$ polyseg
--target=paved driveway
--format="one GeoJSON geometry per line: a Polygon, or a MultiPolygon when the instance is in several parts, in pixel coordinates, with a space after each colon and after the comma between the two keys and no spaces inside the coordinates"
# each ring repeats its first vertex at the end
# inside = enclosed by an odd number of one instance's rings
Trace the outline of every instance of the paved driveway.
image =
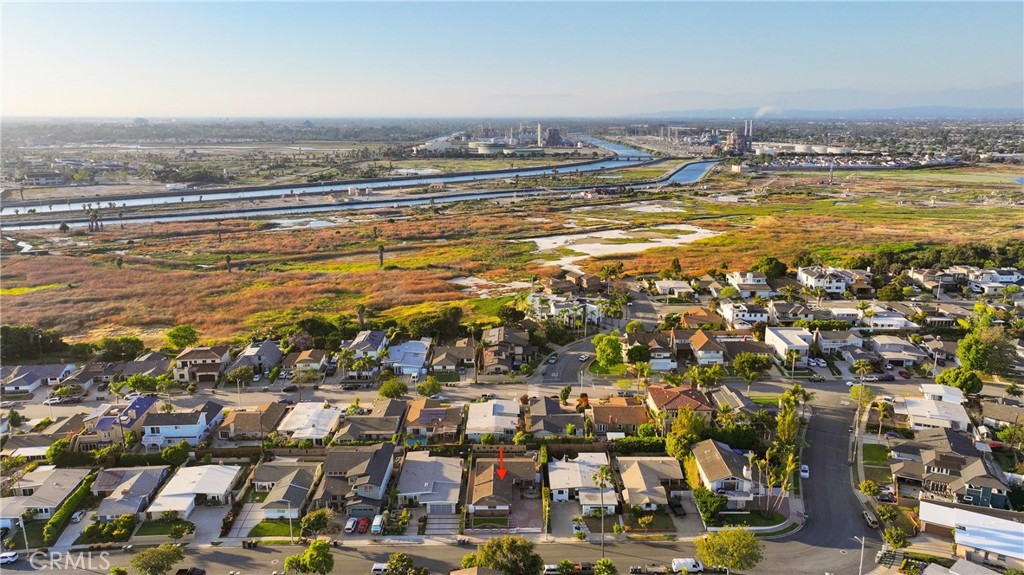
{"type": "Polygon", "coordinates": [[[207,544],[211,541],[220,539],[220,529],[224,518],[230,509],[229,505],[223,505],[219,506],[197,506],[188,519],[196,525],[195,537],[194,543],[198,545],[207,544]]]}
{"type": "Polygon", "coordinates": [[[552,502],[552,531],[551,535],[562,537],[573,536],[572,523],[572,518],[582,514],[581,505],[576,501],[568,501],[564,502],[552,502]]]}
{"type": "Polygon", "coordinates": [[[239,516],[236,520],[229,534],[230,537],[247,537],[250,530],[265,518],[265,514],[261,507],[263,503],[245,503],[239,516]]]}
{"type": "Polygon", "coordinates": [[[91,517],[95,512],[92,510],[88,510],[85,517],[79,523],[71,523],[70,521],[65,529],[58,539],[55,547],[70,547],[79,536],[86,526],[92,523],[91,517]]]}

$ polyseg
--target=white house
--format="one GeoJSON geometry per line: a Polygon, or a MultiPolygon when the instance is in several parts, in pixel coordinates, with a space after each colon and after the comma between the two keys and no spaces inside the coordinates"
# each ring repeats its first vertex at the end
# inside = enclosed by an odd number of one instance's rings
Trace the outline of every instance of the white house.
{"type": "Polygon", "coordinates": [[[470,403],[466,420],[466,439],[473,442],[479,443],[483,434],[492,434],[500,441],[507,441],[511,440],[519,425],[520,405],[518,401],[497,399],[481,403],[470,403]]]}
{"type": "Polygon", "coordinates": [[[463,460],[455,457],[433,457],[426,451],[407,452],[398,484],[398,497],[401,502],[419,504],[425,506],[428,514],[455,514],[458,505],[463,471],[463,460]]]}
{"type": "Polygon", "coordinates": [[[693,453],[702,485],[716,493],[725,495],[728,499],[728,509],[742,509],[760,493],[760,489],[755,481],[747,458],[732,451],[728,445],[709,439],[693,445],[693,453]]]}
{"type": "Polygon", "coordinates": [[[224,406],[208,400],[204,405],[190,412],[181,412],[159,413],[147,412],[142,421],[143,434],[142,442],[146,449],[157,450],[185,441],[191,446],[195,446],[220,424],[223,418],[224,406]]]}
{"type": "Polygon", "coordinates": [[[278,426],[277,431],[288,436],[295,441],[311,440],[315,445],[324,445],[327,436],[337,430],[341,420],[343,411],[339,408],[330,406],[324,403],[314,402],[300,402],[285,417],[278,426]]]}
{"type": "Polygon", "coordinates": [[[815,330],[815,339],[818,346],[822,353],[830,354],[835,352],[847,345],[859,347],[863,347],[864,343],[862,336],[858,333],[850,330],[834,331],[825,331],[815,330]]]}
{"type": "Polygon", "coordinates": [[[928,354],[909,341],[895,336],[883,335],[871,337],[871,341],[874,348],[887,362],[897,366],[901,366],[905,367],[917,364],[924,361],[928,358],[928,354]]]}
{"type": "Polygon", "coordinates": [[[2,389],[4,393],[29,393],[33,392],[42,385],[56,386],[76,370],[75,364],[48,364],[39,365],[14,366],[3,376],[2,389]]]}
{"type": "Polygon", "coordinates": [[[841,294],[845,292],[847,287],[847,283],[844,277],[836,272],[831,268],[824,268],[819,266],[798,267],[797,276],[797,282],[804,287],[811,289],[822,288],[825,292],[835,294],[841,294]]]}
{"type": "Polygon", "coordinates": [[[814,339],[813,333],[804,328],[782,327],[767,327],[765,335],[765,343],[772,348],[778,357],[788,365],[787,354],[791,351],[796,351],[799,356],[796,361],[796,365],[805,365],[811,345],[814,339]]]}
{"type": "Polygon", "coordinates": [[[694,294],[694,290],[688,281],[672,280],[656,280],[654,284],[658,294],[661,295],[688,298],[694,294]]]}
{"type": "Polygon", "coordinates": [[[689,344],[698,364],[703,365],[723,365],[725,362],[725,354],[726,350],[725,346],[718,342],[714,336],[703,330],[698,330],[689,340],[689,344]]]}
{"type": "MultiPolygon", "coordinates": [[[[549,484],[552,494],[552,500],[556,502],[579,500],[583,507],[582,511],[584,515],[601,508],[601,491],[596,485],[593,479],[601,467],[609,465],[607,454],[603,452],[581,453],[574,459],[555,459],[548,463],[549,484]]],[[[617,496],[613,485],[609,484],[603,492],[605,513],[614,513],[617,502],[617,496]]]]}
{"type": "Polygon", "coordinates": [[[768,323],[769,319],[769,313],[767,309],[762,306],[740,302],[734,302],[730,300],[724,300],[719,306],[722,317],[735,329],[748,329],[755,324],[759,322],[768,323]]]}
{"type": "Polygon", "coordinates": [[[198,498],[225,505],[233,502],[232,490],[241,473],[241,467],[233,465],[201,465],[190,467],[182,467],[171,477],[146,511],[148,519],[159,519],[164,512],[175,511],[182,518],[187,518],[196,506],[198,498]]]}
{"type": "MultiPolygon", "coordinates": [[[[909,397],[904,399],[903,408],[913,429],[946,428],[963,431],[967,431],[970,426],[970,419],[962,404],[930,399],[916,398],[909,397]]],[[[901,411],[898,406],[896,411],[901,411]]]]}
{"type": "Polygon", "coordinates": [[[365,357],[376,359],[383,350],[387,347],[388,343],[387,332],[380,330],[365,330],[359,332],[351,343],[348,344],[347,348],[353,350],[355,359],[359,359],[365,357]]]}
{"type": "Polygon", "coordinates": [[[407,341],[399,345],[392,346],[389,350],[385,365],[391,369],[397,374],[412,375],[418,375],[426,372],[432,346],[432,338],[425,337],[418,340],[407,341]]]}
{"type": "MultiPolygon", "coordinates": [[[[924,531],[944,537],[952,536],[956,546],[956,555],[976,563],[986,563],[1003,568],[1024,569],[1024,520],[1024,513],[931,500],[921,500],[919,514],[924,531]]],[[[965,571],[962,573],[973,573],[976,571],[965,571]]]]}
{"type": "Polygon", "coordinates": [[[13,496],[0,498],[0,527],[12,528],[25,512],[34,512],[37,519],[49,519],[70,495],[91,472],[87,469],[58,469],[51,465],[44,465],[23,475],[11,488],[13,496]]]}
{"type": "Polygon", "coordinates": [[[744,272],[736,271],[726,275],[727,282],[739,291],[742,298],[749,298],[758,296],[767,298],[776,294],[768,284],[766,276],[763,273],[750,271],[744,272]]]}
{"type": "Polygon", "coordinates": [[[949,386],[936,384],[921,384],[920,389],[924,395],[925,399],[956,404],[964,404],[964,396],[961,389],[949,386]]]}

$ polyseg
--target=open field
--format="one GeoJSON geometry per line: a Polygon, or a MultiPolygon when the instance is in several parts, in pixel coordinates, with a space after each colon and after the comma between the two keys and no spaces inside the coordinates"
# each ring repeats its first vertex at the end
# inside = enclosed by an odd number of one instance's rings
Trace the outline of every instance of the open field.
{"type": "MultiPolygon", "coordinates": [[[[339,219],[329,216],[115,226],[91,234],[81,231],[64,238],[56,231],[17,232],[15,238],[51,252],[43,256],[18,255],[6,240],[0,267],[0,286],[5,323],[30,323],[63,331],[73,341],[115,334],[135,334],[156,345],[166,329],[178,323],[194,323],[208,340],[229,340],[315,314],[353,316],[357,304],[368,306],[371,317],[399,317],[446,302],[463,307],[464,321],[491,322],[504,300],[483,299],[479,282],[511,283],[510,291],[530,285],[534,278],[558,275],[566,263],[594,273],[610,263],[623,262],[626,273],[658,272],[678,257],[684,270],[695,274],[724,264],[739,270],[768,254],[787,262],[804,249],[829,264],[882,247],[899,251],[919,245],[1024,238],[1024,210],[1002,204],[1002,198],[1021,193],[1016,182],[973,184],[960,192],[989,197],[988,203],[967,199],[930,206],[927,192],[903,189],[901,183],[872,173],[838,186],[818,185],[821,174],[761,177],[717,172],[702,185],[612,196],[521,198],[499,205],[489,202],[350,213],[339,219]],[[709,201],[709,193],[740,194],[746,201],[736,203],[709,201]],[[378,260],[378,245],[384,245],[384,266],[378,260]]],[[[949,187],[941,182],[922,182],[922,187],[949,187]]],[[[914,177],[926,178],[928,170],[917,170],[914,177]]],[[[991,173],[967,169],[957,174],[991,173]]]]}

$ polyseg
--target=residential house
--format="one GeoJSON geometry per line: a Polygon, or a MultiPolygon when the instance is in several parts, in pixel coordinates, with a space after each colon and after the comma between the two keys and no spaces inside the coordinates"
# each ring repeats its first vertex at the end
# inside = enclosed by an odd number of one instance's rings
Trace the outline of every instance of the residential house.
{"type": "Polygon", "coordinates": [[[452,441],[458,438],[463,411],[461,407],[443,404],[440,400],[421,398],[411,402],[405,418],[405,432],[411,441],[419,439],[445,441],[452,441]]]}
{"type": "Polygon", "coordinates": [[[768,323],[772,325],[779,325],[786,326],[790,325],[796,321],[811,321],[815,319],[814,311],[803,304],[799,303],[791,303],[779,300],[770,300],[767,305],[768,315],[768,323]]]}
{"type": "Polygon", "coordinates": [[[582,452],[574,459],[555,459],[548,463],[548,477],[553,502],[561,502],[575,500],[580,501],[583,515],[588,515],[604,506],[606,514],[614,514],[619,500],[613,483],[609,483],[602,491],[595,483],[594,478],[601,468],[609,465],[608,455],[603,452],[582,452]]]}
{"type": "Polygon", "coordinates": [[[496,457],[478,457],[469,476],[469,492],[467,496],[467,511],[474,517],[509,517],[513,502],[522,498],[522,490],[534,487],[540,483],[535,461],[528,457],[504,457],[505,479],[499,479],[497,472],[500,463],[496,457]]]}
{"type": "Polygon", "coordinates": [[[180,467],[167,482],[146,511],[146,519],[160,519],[164,512],[175,511],[180,518],[187,519],[197,505],[208,503],[223,504],[230,504],[234,502],[233,487],[241,478],[241,466],[217,464],[219,465],[202,465],[187,467],[180,467]]]}
{"type": "Polygon", "coordinates": [[[0,497],[0,527],[13,528],[15,521],[19,520],[26,512],[34,513],[35,519],[49,519],[63,503],[91,472],[87,469],[58,469],[52,465],[43,465],[23,475],[13,484],[10,497],[0,497]]]}
{"type": "Polygon", "coordinates": [[[965,559],[958,559],[955,563],[948,568],[938,563],[929,563],[920,574],[924,575],[1000,575],[1000,572],[983,567],[977,563],[973,563],[965,559]]]}
{"type": "Polygon", "coordinates": [[[536,354],[536,348],[529,343],[529,333],[523,330],[506,327],[497,327],[485,331],[480,339],[484,346],[483,353],[483,363],[481,367],[481,373],[488,374],[506,373],[518,370],[520,366],[530,361],[536,354]]]}
{"type": "Polygon", "coordinates": [[[431,362],[431,371],[450,373],[456,372],[460,369],[474,364],[475,348],[470,345],[468,340],[463,340],[467,345],[439,346],[435,346],[434,353],[431,362]]]}
{"type": "Polygon", "coordinates": [[[932,292],[936,292],[940,289],[945,292],[958,291],[957,286],[957,280],[955,276],[940,269],[920,268],[912,268],[904,274],[917,285],[926,290],[932,292]]]}
{"type": "Polygon", "coordinates": [[[719,315],[700,308],[692,308],[680,314],[680,326],[685,329],[700,329],[709,330],[724,329],[726,326],[726,320],[719,315]]]}
{"type": "Polygon", "coordinates": [[[707,292],[715,297],[719,297],[721,291],[727,284],[724,285],[715,278],[708,274],[707,273],[694,281],[692,285],[703,292],[707,292]]]}
{"type": "Polygon", "coordinates": [[[43,461],[47,459],[46,453],[51,445],[58,440],[66,439],[70,441],[73,436],[67,432],[47,433],[18,433],[9,435],[0,452],[0,457],[23,457],[28,461],[43,461]]]}
{"type": "Polygon", "coordinates": [[[298,519],[303,515],[312,495],[312,488],[317,478],[316,471],[301,467],[294,469],[286,475],[280,478],[269,492],[260,507],[266,519],[298,519]]]}
{"type": "Polygon", "coordinates": [[[573,282],[581,292],[590,293],[597,293],[604,289],[604,283],[597,275],[579,272],[569,272],[566,277],[567,280],[573,282]]]}
{"type": "Polygon", "coordinates": [[[725,362],[725,346],[718,342],[713,335],[703,329],[699,329],[689,338],[690,348],[696,360],[699,365],[723,365],[725,362]]]}
{"type": "Polygon", "coordinates": [[[655,510],[658,506],[667,506],[669,497],[674,496],[686,489],[685,478],[678,459],[670,457],[627,457],[617,456],[614,461],[619,472],[623,488],[623,502],[627,508],[640,507],[649,511],[655,510]]]}
{"type": "Polygon", "coordinates": [[[463,458],[431,456],[428,451],[411,451],[406,453],[398,485],[398,499],[404,504],[416,504],[424,506],[428,515],[452,515],[457,512],[461,488],[463,468],[463,458]]]}
{"type": "Polygon", "coordinates": [[[689,298],[694,295],[694,291],[689,281],[677,280],[656,280],[654,283],[656,291],[660,295],[682,298],[689,298]]]}
{"type": "Polygon", "coordinates": [[[852,365],[858,361],[866,361],[876,368],[883,364],[883,358],[876,352],[857,345],[843,345],[836,350],[836,353],[841,356],[844,360],[852,365]]]}
{"type": "Polygon", "coordinates": [[[748,458],[733,451],[728,445],[714,440],[708,439],[693,445],[693,453],[702,484],[713,492],[725,495],[728,499],[728,509],[743,509],[761,492],[750,468],[748,458]]]}
{"type": "Polygon", "coordinates": [[[195,383],[215,383],[230,360],[230,348],[226,346],[214,346],[210,347],[192,347],[184,349],[174,360],[172,373],[175,380],[180,382],[195,383]]]}
{"type": "Polygon", "coordinates": [[[715,387],[710,393],[710,398],[713,404],[719,406],[727,406],[734,410],[750,414],[761,409],[759,406],[752,401],[745,395],[727,384],[723,384],[715,387]]]}
{"type": "Polygon", "coordinates": [[[278,425],[285,416],[288,410],[284,403],[268,402],[258,406],[253,410],[233,410],[228,413],[216,430],[216,438],[223,440],[262,440],[270,433],[276,430],[278,425]]]}
{"type": "Polygon", "coordinates": [[[298,469],[302,469],[308,472],[315,478],[319,478],[322,473],[322,463],[313,461],[307,461],[291,459],[276,459],[272,461],[263,461],[254,468],[251,480],[251,484],[256,492],[269,492],[275,488],[281,480],[291,475],[298,469]]]}
{"type": "Polygon", "coordinates": [[[801,267],[797,270],[797,282],[809,290],[822,289],[827,293],[834,294],[842,294],[847,291],[847,282],[845,277],[837,272],[834,268],[827,268],[816,266],[801,267]]]}
{"type": "Polygon", "coordinates": [[[633,398],[612,397],[606,405],[591,405],[585,412],[586,417],[591,422],[595,434],[605,436],[610,433],[620,433],[631,436],[636,434],[639,426],[650,421],[645,407],[633,398]]]}
{"type": "Polygon", "coordinates": [[[466,421],[466,440],[477,443],[481,442],[481,437],[486,434],[493,434],[499,442],[510,442],[520,425],[520,403],[516,400],[506,400],[496,399],[481,403],[469,403],[466,421]]]}
{"type": "Polygon", "coordinates": [[[921,501],[919,513],[923,531],[942,537],[952,537],[956,555],[974,563],[955,572],[964,575],[981,575],[979,563],[987,564],[1002,570],[1009,569],[1024,570],[1024,527],[1024,513],[939,501],[921,501]]]}
{"type": "Polygon", "coordinates": [[[110,522],[125,514],[134,516],[138,520],[144,520],[144,511],[151,501],[170,470],[170,466],[143,466],[145,467],[111,468],[100,470],[92,486],[92,492],[95,496],[104,498],[96,510],[96,519],[100,522],[110,522]]]}
{"type": "Polygon", "coordinates": [[[126,441],[125,434],[129,431],[133,432],[136,438],[141,438],[143,434],[143,422],[152,407],[157,402],[156,398],[148,396],[139,396],[126,406],[111,404],[102,404],[82,421],[86,427],[74,440],[73,449],[77,451],[89,451],[105,448],[116,443],[122,443],[126,441]]]}
{"type": "Polygon", "coordinates": [[[964,404],[964,395],[962,390],[958,388],[950,386],[935,384],[921,384],[920,388],[926,400],[931,400],[956,404],[964,404]]]}
{"type": "Polygon", "coordinates": [[[101,382],[104,372],[104,364],[91,363],[81,366],[58,383],[58,387],[71,386],[77,386],[84,391],[88,391],[92,386],[101,382]]]}
{"type": "Polygon", "coordinates": [[[958,350],[958,342],[955,340],[944,340],[939,336],[925,335],[922,340],[922,344],[924,348],[930,355],[933,361],[938,365],[943,365],[950,361],[954,364],[949,367],[959,365],[958,350]]]}
{"type": "Polygon", "coordinates": [[[107,383],[126,380],[135,375],[143,375],[151,377],[158,377],[167,373],[171,370],[172,360],[156,352],[150,352],[131,361],[115,362],[108,363],[103,366],[102,382],[107,383]]]}
{"type": "Polygon", "coordinates": [[[871,313],[864,313],[869,310],[861,310],[861,315],[860,324],[872,331],[883,331],[914,330],[920,327],[908,319],[903,315],[890,309],[875,305],[870,307],[871,313]]]}
{"type": "Polygon", "coordinates": [[[1008,505],[1009,483],[1001,469],[991,458],[988,446],[954,430],[946,428],[921,430],[912,440],[893,441],[890,446],[892,460],[890,466],[895,481],[912,485],[921,488],[921,499],[940,499],[988,507],[1004,508],[1008,505]]]}
{"type": "Polygon", "coordinates": [[[727,364],[731,365],[739,353],[747,353],[768,358],[773,356],[773,349],[763,342],[756,341],[751,337],[747,336],[742,339],[722,338],[718,338],[719,343],[725,347],[725,359],[727,364]]]}
{"type": "Polygon", "coordinates": [[[526,432],[532,434],[535,438],[552,437],[572,435],[579,436],[585,434],[585,416],[575,411],[567,411],[563,409],[558,399],[547,397],[539,397],[530,399],[529,407],[524,419],[526,432]],[[574,430],[573,434],[568,433],[569,428],[574,430]]]}
{"type": "Polygon", "coordinates": [[[391,441],[394,436],[400,432],[404,421],[407,405],[405,401],[384,398],[374,403],[369,414],[363,415],[354,415],[344,418],[334,438],[335,442],[358,441],[391,441]]]}
{"type": "Polygon", "coordinates": [[[326,370],[328,366],[329,353],[324,350],[310,349],[302,351],[289,353],[281,363],[283,369],[298,371],[311,371],[322,372],[326,370]]]}
{"type": "Polygon", "coordinates": [[[543,288],[544,293],[549,294],[573,294],[579,289],[575,282],[562,279],[555,277],[546,277],[539,280],[543,288]]]}
{"type": "Polygon", "coordinates": [[[372,517],[381,511],[384,497],[394,468],[394,445],[389,442],[366,446],[337,446],[328,448],[323,468],[323,478],[314,494],[314,505],[321,508],[341,509],[353,517],[372,517]]]}
{"type": "Polygon", "coordinates": [[[224,406],[208,400],[205,404],[191,411],[183,412],[158,413],[151,410],[145,414],[142,420],[143,432],[142,443],[148,450],[159,450],[185,440],[190,446],[195,446],[200,442],[215,428],[220,424],[223,419],[224,406]]]}
{"type": "Polygon", "coordinates": [[[628,333],[621,337],[624,362],[628,359],[628,350],[636,346],[646,346],[651,353],[650,366],[652,371],[668,371],[677,368],[676,355],[676,347],[670,332],[657,332],[649,333],[636,332],[628,333]]]}
{"type": "Polygon", "coordinates": [[[839,351],[842,347],[847,346],[863,347],[864,343],[863,337],[857,332],[846,330],[833,331],[825,330],[815,330],[814,335],[814,340],[821,352],[825,354],[834,354],[839,351]]]}
{"type": "Polygon", "coordinates": [[[805,328],[767,327],[765,335],[765,343],[773,349],[778,358],[788,366],[791,362],[788,358],[789,352],[796,352],[797,356],[795,365],[805,365],[812,344],[815,336],[805,328]]]}
{"type": "Polygon", "coordinates": [[[366,357],[374,359],[378,358],[383,350],[387,348],[388,342],[387,332],[382,330],[365,330],[359,332],[353,341],[348,344],[347,349],[353,350],[355,359],[359,359],[366,357]]]}
{"type": "Polygon", "coordinates": [[[395,373],[401,375],[419,375],[425,373],[429,363],[430,353],[432,349],[432,338],[424,337],[418,340],[407,341],[391,347],[384,362],[385,367],[389,368],[395,373]]]}
{"type": "Polygon", "coordinates": [[[760,305],[737,302],[727,299],[718,304],[723,317],[733,329],[749,329],[755,324],[759,322],[767,324],[769,320],[769,313],[768,309],[760,305]]]}
{"type": "Polygon", "coordinates": [[[1011,403],[1000,398],[999,402],[993,401],[987,401],[981,402],[982,418],[983,425],[988,427],[993,430],[1001,429],[1024,421],[1024,407],[1017,403],[1011,403]]]}
{"type": "Polygon", "coordinates": [[[301,442],[307,440],[311,441],[315,445],[325,445],[329,438],[328,436],[337,430],[343,414],[342,410],[324,403],[314,402],[301,402],[295,405],[292,409],[278,425],[277,432],[286,436],[295,441],[301,442]]]}
{"type": "Polygon", "coordinates": [[[651,413],[656,414],[663,411],[667,414],[665,425],[667,429],[674,421],[680,409],[688,408],[695,413],[699,414],[709,423],[712,419],[715,409],[703,392],[695,388],[683,387],[666,387],[658,385],[650,385],[647,389],[645,403],[651,413]]]}
{"type": "Polygon", "coordinates": [[[877,335],[868,339],[871,345],[885,361],[895,366],[907,367],[923,363],[929,356],[910,341],[899,337],[886,335],[877,335]]]}
{"type": "Polygon", "coordinates": [[[907,397],[901,406],[896,405],[896,413],[906,415],[912,428],[916,430],[931,428],[948,428],[965,431],[970,428],[970,420],[965,409],[961,404],[929,399],[907,397]]]}
{"type": "Polygon", "coordinates": [[[740,297],[744,298],[763,297],[768,298],[776,295],[768,284],[766,276],[760,272],[749,271],[743,272],[737,271],[728,273],[726,277],[728,284],[737,289],[740,293],[740,297]]]}
{"type": "Polygon", "coordinates": [[[252,369],[254,374],[261,374],[268,373],[274,367],[280,364],[283,355],[278,341],[265,340],[260,342],[252,342],[241,351],[227,369],[227,373],[243,367],[248,367],[252,369]]]}
{"type": "Polygon", "coordinates": [[[28,393],[34,392],[40,385],[55,386],[76,370],[75,364],[55,364],[14,366],[2,376],[2,390],[5,394],[28,393]]]}

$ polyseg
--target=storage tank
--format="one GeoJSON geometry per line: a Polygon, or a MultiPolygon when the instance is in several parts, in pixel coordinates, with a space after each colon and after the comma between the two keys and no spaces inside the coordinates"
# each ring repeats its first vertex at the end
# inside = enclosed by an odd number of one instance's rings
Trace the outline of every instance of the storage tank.
{"type": "Polygon", "coordinates": [[[828,147],[826,146],[811,146],[813,152],[816,153],[822,154],[823,153],[827,153],[828,151],[828,147]]]}
{"type": "Polygon", "coordinates": [[[793,150],[797,153],[813,153],[813,148],[809,145],[795,145],[793,150]]]}
{"type": "Polygon", "coordinates": [[[828,146],[828,153],[833,154],[850,154],[852,150],[848,147],[836,146],[828,146]]]}

